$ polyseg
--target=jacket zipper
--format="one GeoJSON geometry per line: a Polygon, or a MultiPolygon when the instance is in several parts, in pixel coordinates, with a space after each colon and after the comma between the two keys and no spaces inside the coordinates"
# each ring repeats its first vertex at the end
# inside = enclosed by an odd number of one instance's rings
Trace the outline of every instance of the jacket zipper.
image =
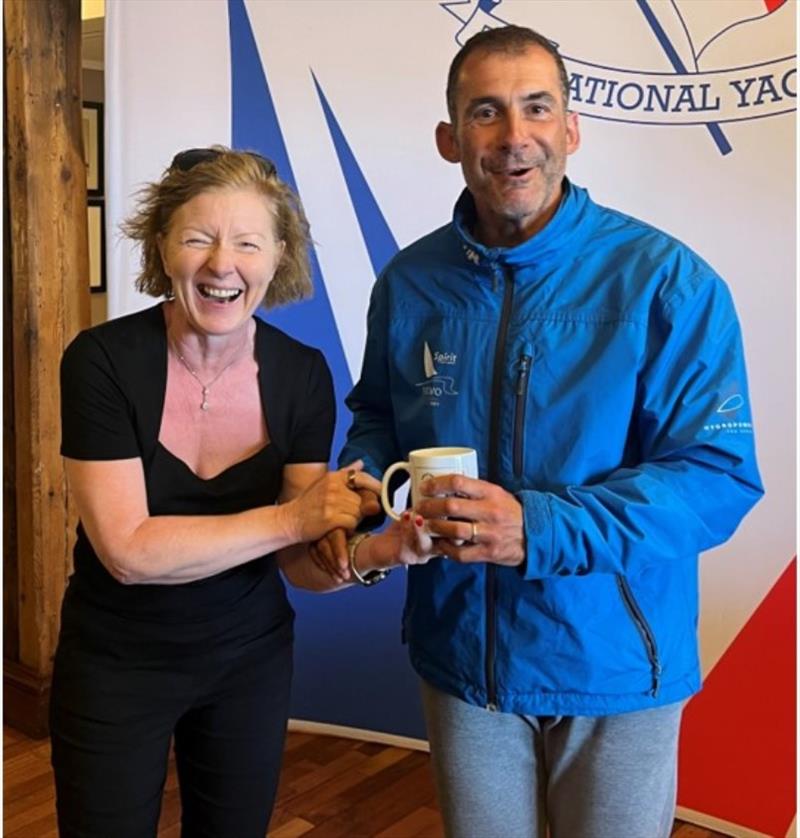
{"type": "Polygon", "coordinates": [[[621,574],[617,574],[616,579],[624,603],[633,621],[643,640],[652,672],[652,684],[650,693],[654,698],[658,695],[662,670],[653,633],[635,599],[627,581],[621,574]]]}
{"type": "MultiPolygon", "coordinates": [[[[490,411],[488,477],[490,482],[499,484],[499,434],[502,391],[505,367],[506,345],[514,293],[513,278],[510,267],[505,270],[504,279],[503,302],[495,349],[490,411]]],[[[495,673],[496,617],[495,601],[496,569],[492,563],[486,563],[486,644],[485,675],[487,698],[487,709],[494,712],[497,708],[495,673]]],[[[496,281],[498,270],[495,266],[493,274],[496,281]]]]}
{"type": "Polygon", "coordinates": [[[513,468],[515,477],[518,478],[522,475],[525,416],[532,357],[532,350],[530,344],[526,344],[520,357],[515,391],[516,395],[513,444],[513,468]]]}

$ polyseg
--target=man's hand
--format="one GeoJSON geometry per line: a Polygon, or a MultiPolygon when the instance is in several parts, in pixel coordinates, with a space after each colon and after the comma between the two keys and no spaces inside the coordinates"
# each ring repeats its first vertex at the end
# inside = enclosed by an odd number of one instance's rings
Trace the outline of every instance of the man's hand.
{"type": "Polygon", "coordinates": [[[308,550],[311,559],[318,568],[328,574],[339,583],[343,583],[349,581],[349,564],[347,546],[348,533],[343,529],[335,529],[317,541],[309,545],[308,550]]]}
{"type": "Polygon", "coordinates": [[[436,538],[435,552],[460,562],[487,562],[509,566],[518,566],[525,560],[525,550],[522,506],[514,496],[501,487],[488,482],[458,475],[430,478],[421,484],[420,491],[424,498],[415,504],[415,510],[425,518],[428,531],[436,538]]]}
{"type": "MultiPolygon", "coordinates": [[[[360,517],[362,519],[376,515],[381,512],[382,508],[380,498],[380,485],[379,482],[377,492],[372,488],[360,488],[357,492],[361,499],[360,517]]],[[[360,479],[374,479],[367,475],[362,475],[360,479]]]]}

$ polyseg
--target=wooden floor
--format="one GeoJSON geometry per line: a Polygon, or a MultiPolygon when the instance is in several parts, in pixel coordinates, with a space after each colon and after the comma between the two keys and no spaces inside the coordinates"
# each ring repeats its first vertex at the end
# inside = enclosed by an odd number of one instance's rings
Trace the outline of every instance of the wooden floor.
{"type": "MultiPolygon", "coordinates": [[[[436,806],[427,754],[340,738],[297,733],[289,733],[280,788],[268,838],[439,838],[443,835],[436,806]]],[[[4,727],[3,835],[7,838],[47,838],[57,836],[49,744],[48,740],[32,740],[10,728],[4,727]]],[[[174,765],[170,765],[158,834],[159,838],[180,838],[180,809],[174,765]]],[[[720,834],[676,821],[672,838],[721,838],[720,834]]]]}

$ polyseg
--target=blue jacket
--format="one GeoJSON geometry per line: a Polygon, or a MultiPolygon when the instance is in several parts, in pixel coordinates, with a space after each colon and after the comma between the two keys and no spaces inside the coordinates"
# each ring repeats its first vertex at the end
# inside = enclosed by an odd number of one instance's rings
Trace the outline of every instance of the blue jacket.
{"type": "Polygon", "coordinates": [[[475,704],[510,712],[541,715],[601,715],[643,709],[684,699],[700,687],[696,632],[698,613],[698,553],[726,541],[763,492],[757,469],[740,330],[728,288],[705,262],[677,240],[631,217],[595,204],[584,190],[564,180],[565,195],[554,217],[540,233],[514,248],[485,248],[469,236],[475,205],[466,191],[457,203],[453,222],[399,252],[379,278],[372,293],[362,375],[346,402],[355,415],[341,462],[361,457],[375,476],[413,449],[435,445],[471,446],[478,451],[480,476],[512,491],[523,506],[527,558],[519,569],[486,564],[462,565],[441,557],[409,570],[403,629],[415,670],[434,686],[475,704]]]}

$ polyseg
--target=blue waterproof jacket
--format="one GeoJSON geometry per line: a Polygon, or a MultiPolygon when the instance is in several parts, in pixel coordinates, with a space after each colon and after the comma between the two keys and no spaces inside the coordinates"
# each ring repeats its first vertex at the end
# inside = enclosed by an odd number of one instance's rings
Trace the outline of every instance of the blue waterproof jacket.
{"type": "Polygon", "coordinates": [[[527,558],[521,567],[458,563],[441,557],[410,570],[403,622],[413,667],[430,684],[476,705],[535,715],[601,715],[636,710],[684,699],[700,687],[696,632],[698,613],[698,553],[725,541],[763,492],[757,468],[740,330],[728,288],[706,263],[680,242],[644,223],[593,203],[587,192],[565,180],[561,206],[543,231],[514,248],[486,248],[470,237],[475,203],[466,190],[457,203],[453,222],[397,253],[372,290],[363,371],[347,402],[355,417],[341,461],[361,458],[375,476],[413,449],[437,445],[471,446],[478,451],[480,477],[506,487],[523,505],[527,558]]]}

